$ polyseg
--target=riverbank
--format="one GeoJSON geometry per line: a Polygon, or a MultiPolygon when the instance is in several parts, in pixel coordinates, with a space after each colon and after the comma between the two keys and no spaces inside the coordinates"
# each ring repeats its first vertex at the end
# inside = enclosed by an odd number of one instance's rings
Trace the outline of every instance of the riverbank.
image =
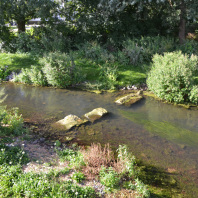
{"type": "MultiPolygon", "coordinates": [[[[134,66],[132,65],[123,65],[117,62],[114,62],[106,64],[105,62],[97,62],[84,58],[78,56],[74,61],[75,67],[77,68],[76,72],[80,71],[80,78],[82,78],[82,81],[67,86],[70,87],[77,86],[85,89],[98,90],[128,88],[128,89],[135,88],[145,83],[146,79],[146,69],[144,69],[145,65],[134,66]]],[[[0,77],[5,80],[8,80],[7,76],[13,72],[18,73],[23,69],[29,69],[32,76],[33,70],[31,70],[32,65],[33,66],[40,70],[45,63],[43,62],[43,58],[34,55],[28,54],[8,54],[2,53],[0,56],[0,66],[2,69],[2,73],[0,77]]],[[[25,79],[25,74],[17,81],[25,83],[35,84],[36,83],[25,79]]],[[[56,87],[60,84],[52,84],[56,87]]]]}
{"type": "MultiPolygon", "coordinates": [[[[150,170],[150,179],[147,185],[158,186],[159,182],[167,180],[161,179],[167,174],[174,177],[178,186],[182,183],[182,193],[190,193],[191,197],[196,194],[196,187],[197,181],[195,177],[197,171],[196,167],[197,141],[196,135],[197,123],[197,112],[162,103],[151,98],[144,99],[133,106],[131,108],[117,105],[113,103],[118,93],[104,93],[99,95],[79,90],[54,89],[43,87],[34,87],[22,84],[8,83],[2,83],[8,96],[4,104],[9,107],[13,107],[13,103],[20,108],[20,112],[24,115],[26,123],[30,123],[29,127],[35,135],[40,136],[37,138],[32,138],[34,143],[43,145],[43,137],[45,141],[52,140],[51,146],[54,146],[55,141],[58,140],[64,144],[68,144],[69,137],[72,136],[73,142],[77,142],[81,145],[89,145],[94,142],[99,142],[103,145],[109,143],[114,151],[121,145],[125,144],[129,147],[131,152],[140,159],[148,164],[156,165],[154,167],[161,167],[160,172],[164,172],[162,176],[157,173],[158,168],[151,167],[148,169],[143,165],[142,170],[150,170]],[[99,121],[73,128],[70,132],[66,132],[51,131],[49,126],[53,123],[72,113],[73,114],[79,116],[83,115],[97,107],[103,107],[111,112],[99,121]],[[190,136],[192,138],[182,138],[184,133],[186,137],[190,136]],[[184,185],[187,180],[189,185],[184,185]]],[[[143,181],[148,181],[147,173],[144,171],[143,181]]],[[[171,186],[168,191],[163,190],[163,192],[175,193],[171,186]]]]}

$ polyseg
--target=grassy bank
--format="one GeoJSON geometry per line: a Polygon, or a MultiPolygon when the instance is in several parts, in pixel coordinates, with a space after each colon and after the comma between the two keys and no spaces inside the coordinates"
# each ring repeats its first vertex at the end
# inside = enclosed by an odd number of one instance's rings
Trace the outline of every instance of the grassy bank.
{"type": "MultiPolygon", "coordinates": [[[[69,83],[68,86],[72,86],[76,84],[83,83],[83,86],[88,89],[114,89],[118,87],[122,87],[132,85],[136,85],[144,83],[146,79],[146,71],[140,66],[126,65],[122,65],[117,62],[111,63],[100,62],[96,62],[92,60],[80,57],[78,54],[75,54],[74,62],[76,71],[74,75],[76,75],[76,81],[69,83]]],[[[32,84],[37,84],[34,82],[32,82],[24,77],[29,69],[30,73],[31,73],[29,79],[33,73],[30,68],[34,67],[39,70],[43,67],[46,62],[46,58],[42,58],[29,54],[10,54],[2,53],[0,56],[0,66],[2,69],[2,73],[1,77],[2,79],[12,72],[20,72],[23,68],[24,75],[20,77],[17,81],[32,84]]],[[[64,88],[64,82],[61,82],[58,84],[51,82],[52,86],[58,87],[62,87],[61,84],[62,83],[64,88]]],[[[45,85],[49,85],[50,83],[45,82],[45,85]]],[[[67,79],[65,80],[71,81],[71,79],[67,79]]],[[[52,76],[54,74],[48,74],[52,76]]],[[[63,65],[59,65],[60,67],[63,65]]]]}

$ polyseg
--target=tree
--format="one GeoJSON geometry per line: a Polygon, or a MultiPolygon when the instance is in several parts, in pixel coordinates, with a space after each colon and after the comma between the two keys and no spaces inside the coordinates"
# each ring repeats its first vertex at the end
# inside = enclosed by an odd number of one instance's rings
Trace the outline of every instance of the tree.
{"type": "Polygon", "coordinates": [[[3,26],[6,22],[13,20],[17,22],[18,32],[25,32],[25,26],[26,22],[33,18],[39,17],[43,20],[45,20],[53,15],[57,4],[51,0],[0,0],[0,11],[2,11],[0,17],[1,17],[0,21],[3,26]]]}

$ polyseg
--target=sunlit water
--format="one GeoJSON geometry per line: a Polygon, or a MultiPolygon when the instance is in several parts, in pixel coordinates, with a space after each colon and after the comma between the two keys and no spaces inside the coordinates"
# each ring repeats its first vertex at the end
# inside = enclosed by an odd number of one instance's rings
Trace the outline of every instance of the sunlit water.
{"type": "Polygon", "coordinates": [[[110,143],[115,148],[120,144],[126,144],[138,158],[143,160],[153,165],[164,168],[166,170],[176,170],[177,173],[176,178],[181,181],[183,186],[182,188],[187,192],[186,197],[198,197],[198,111],[194,110],[188,110],[184,108],[162,103],[151,98],[147,98],[130,107],[119,106],[114,103],[117,93],[107,93],[99,95],[83,91],[33,87],[19,84],[5,83],[0,85],[5,88],[5,92],[8,96],[5,103],[9,107],[18,107],[25,118],[32,119],[38,119],[41,123],[43,119],[54,116],[57,120],[61,119],[70,114],[80,116],[98,107],[106,108],[110,113],[100,120],[92,124],[85,125],[75,129],[77,132],[77,140],[85,144],[90,144],[91,142],[110,143]]]}

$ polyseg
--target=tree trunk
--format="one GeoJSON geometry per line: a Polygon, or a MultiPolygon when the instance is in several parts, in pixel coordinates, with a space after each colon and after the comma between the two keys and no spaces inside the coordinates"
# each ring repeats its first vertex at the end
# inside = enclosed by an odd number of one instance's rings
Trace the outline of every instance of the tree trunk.
{"type": "Polygon", "coordinates": [[[18,33],[23,32],[25,32],[25,22],[26,24],[25,20],[19,20],[21,21],[17,21],[18,31],[18,33]]]}
{"type": "Polygon", "coordinates": [[[180,13],[181,11],[180,15],[180,19],[179,30],[179,40],[180,44],[183,44],[185,42],[185,38],[186,24],[186,19],[185,21],[186,15],[186,8],[184,0],[182,0],[180,6],[180,13]]]}

